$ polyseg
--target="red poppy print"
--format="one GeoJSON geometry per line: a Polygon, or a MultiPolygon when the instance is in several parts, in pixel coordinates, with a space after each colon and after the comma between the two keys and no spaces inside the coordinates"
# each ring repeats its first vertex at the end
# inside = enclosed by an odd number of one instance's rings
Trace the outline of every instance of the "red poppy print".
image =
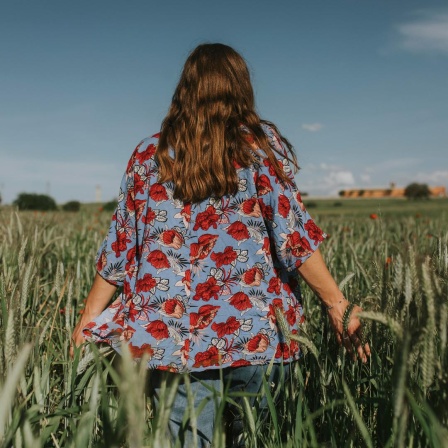
{"type": "Polygon", "coordinates": [[[221,357],[218,350],[215,346],[211,346],[208,350],[204,352],[200,352],[195,355],[193,367],[198,369],[199,367],[204,368],[214,366],[219,366],[221,357]]]}
{"type": "Polygon", "coordinates": [[[241,359],[234,361],[231,365],[231,367],[239,367],[252,365],[251,362],[245,359],[241,359]]]}
{"type": "Polygon", "coordinates": [[[241,275],[241,282],[244,286],[248,287],[259,286],[264,276],[263,271],[259,267],[255,266],[255,267],[249,269],[241,275]]]}
{"type": "Polygon", "coordinates": [[[162,245],[173,248],[177,250],[181,248],[184,242],[184,238],[182,234],[174,229],[169,229],[171,230],[166,230],[162,232],[159,236],[159,241],[162,245]]]}
{"type": "Polygon", "coordinates": [[[192,243],[190,247],[190,257],[192,264],[197,260],[201,260],[206,258],[209,254],[213,248],[218,238],[218,235],[205,234],[198,237],[198,243],[192,243]]]}
{"type": "Polygon", "coordinates": [[[149,189],[149,195],[154,202],[159,202],[168,200],[168,197],[166,189],[163,185],[159,183],[154,183],[149,189]]]}
{"type": "Polygon", "coordinates": [[[287,343],[283,342],[279,342],[276,349],[275,356],[276,359],[281,358],[286,359],[290,357],[290,353],[289,348],[287,343]]]}
{"type": "Polygon", "coordinates": [[[154,211],[151,207],[148,207],[146,213],[142,218],[142,221],[144,224],[151,225],[154,223],[156,217],[156,213],[154,211]]]}
{"type": "Polygon", "coordinates": [[[150,360],[154,355],[154,350],[150,344],[145,343],[140,346],[136,345],[135,346],[131,343],[129,343],[128,346],[132,357],[138,359],[142,358],[145,354],[148,355],[150,360]]]}
{"type": "Polygon", "coordinates": [[[205,328],[210,325],[213,320],[218,312],[221,306],[206,305],[202,305],[199,309],[197,313],[194,312],[190,313],[190,326],[191,330],[201,330],[205,328]]]}
{"type": "Polygon", "coordinates": [[[229,335],[236,332],[240,328],[241,324],[235,317],[236,316],[230,316],[227,320],[226,322],[220,323],[213,323],[211,327],[216,333],[219,339],[226,335],[229,335]]]}
{"type": "Polygon", "coordinates": [[[238,292],[232,296],[229,300],[229,303],[238,310],[242,312],[252,308],[252,304],[247,294],[246,294],[242,292],[238,292]]]}
{"type": "Polygon", "coordinates": [[[245,350],[250,353],[262,353],[266,351],[269,345],[269,338],[266,334],[262,333],[258,333],[250,339],[249,340],[244,346],[245,350]]]}
{"type": "Polygon", "coordinates": [[[286,247],[295,257],[302,257],[310,253],[311,253],[311,247],[306,237],[301,237],[298,231],[296,231],[291,234],[287,234],[286,247]]]}
{"type": "Polygon", "coordinates": [[[269,285],[267,289],[268,292],[270,293],[274,293],[275,295],[279,295],[281,291],[282,282],[281,281],[278,277],[272,277],[269,281],[269,285]]]}
{"type": "Polygon", "coordinates": [[[136,287],[136,291],[141,292],[149,292],[155,288],[157,284],[156,280],[152,275],[148,273],[149,274],[145,274],[142,278],[137,280],[136,287]]]}
{"type": "Polygon", "coordinates": [[[112,243],[111,247],[114,252],[116,257],[120,257],[121,253],[122,252],[126,251],[127,245],[127,243],[131,243],[131,239],[127,237],[126,233],[124,231],[120,232],[116,232],[116,240],[112,243]]]}
{"type": "Polygon", "coordinates": [[[309,220],[305,223],[304,228],[308,233],[309,238],[313,240],[315,244],[320,241],[324,241],[322,240],[324,239],[322,230],[316,225],[314,221],[310,220],[309,220]]]}
{"type": "Polygon", "coordinates": [[[227,232],[227,233],[235,239],[235,240],[240,241],[246,240],[250,238],[249,232],[246,225],[240,221],[236,221],[226,228],[227,232]]]}
{"type": "Polygon", "coordinates": [[[211,227],[217,230],[217,224],[220,218],[216,211],[216,209],[211,205],[203,212],[197,214],[195,225],[192,230],[199,230],[197,229],[207,230],[211,227]]]}
{"type": "Polygon", "coordinates": [[[140,152],[136,152],[135,156],[137,161],[141,164],[146,161],[153,157],[156,151],[156,146],[153,144],[149,144],[144,151],[140,152]]]}
{"type": "Polygon", "coordinates": [[[239,210],[242,215],[249,217],[260,217],[261,215],[260,205],[258,203],[257,198],[251,198],[242,202],[239,207],[239,210]]]}
{"type": "Polygon", "coordinates": [[[167,316],[170,317],[178,319],[182,317],[185,312],[185,307],[182,301],[172,298],[174,299],[168,299],[161,304],[160,309],[161,313],[162,313],[167,316]]]}
{"type": "Polygon", "coordinates": [[[291,306],[289,306],[287,311],[284,314],[287,321],[290,326],[293,326],[296,322],[297,318],[297,314],[295,309],[291,306]]]}
{"type": "Polygon", "coordinates": [[[265,204],[262,198],[259,199],[259,203],[261,210],[262,214],[265,219],[269,221],[273,221],[274,219],[274,212],[272,206],[268,205],[265,204]]]}
{"type": "Polygon", "coordinates": [[[161,320],[156,320],[149,323],[145,326],[146,332],[148,332],[153,337],[158,340],[160,340],[165,339],[169,337],[169,333],[167,325],[161,320]]]}
{"type": "Polygon", "coordinates": [[[271,183],[267,175],[261,174],[263,175],[258,176],[256,180],[256,184],[257,194],[261,196],[273,191],[273,189],[271,183]]]}
{"type": "Polygon", "coordinates": [[[237,260],[238,255],[236,251],[230,246],[227,246],[223,252],[212,253],[210,257],[215,263],[217,268],[218,267],[219,268],[224,265],[228,265],[231,264],[237,260]]]}
{"type": "Polygon", "coordinates": [[[213,277],[209,277],[205,283],[199,283],[196,287],[196,292],[192,299],[199,300],[208,301],[212,298],[216,300],[219,298],[219,294],[221,290],[221,286],[217,284],[217,280],[213,277]]]}
{"type": "Polygon", "coordinates": [[[281,216],[285,218],[287,217],[290,211],[291,207],[289,199],[284,195],[280,195],[278,201],[278,211],[281,216]]]}
{"type": "Polygon", "coordinates": [[[148,255],[147,260],[152,266],[158,270],[166,269],[170,267],[170,264],[166,255],[160,250],[154,250],[148,255]]]}

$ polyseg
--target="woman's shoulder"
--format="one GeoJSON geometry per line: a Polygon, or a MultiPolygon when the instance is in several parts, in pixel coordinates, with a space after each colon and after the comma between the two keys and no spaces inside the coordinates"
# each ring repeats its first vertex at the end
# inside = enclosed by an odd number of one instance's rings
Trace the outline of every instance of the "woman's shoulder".
{"type": "Polygon", "coordinates": [[[143,139],[138,143],[133,152],[130,160],[128,166],[133,165],[142,165],[150,163],[154,161],[154,157],[156,152],[159,138],[160,134],[157,133],[143,139]]]}

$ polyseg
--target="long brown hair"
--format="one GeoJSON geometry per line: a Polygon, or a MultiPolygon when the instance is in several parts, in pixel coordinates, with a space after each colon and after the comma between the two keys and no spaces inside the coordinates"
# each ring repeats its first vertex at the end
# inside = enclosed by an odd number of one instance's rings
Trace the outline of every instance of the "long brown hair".
{"type": "Polygon", "coordinates": [[[296,158],[291,145],[278,131],[273,124],[260,119],[255,110],[254,95],[248,68],[243,58],[231,47],[217,43],[199,45],[189,56],[186,61],[169,110],[162,124],[156,158],[159,164],[159,182],[174,181],[174,198],[189,202],[199,202],[209,197],[219,197],[237,192],[238,178],[234,163],[246,168],[255,161],[254,148],[262,148],[280,179],[286,182],[292,182],[279,165],[270,143],[260,124],[266,123],[273,127],[288,149],[289,158],[298,169],[296,158]],[[174,160],[170,157],[169,150],[170,146],[175,152],[174,160]]]}

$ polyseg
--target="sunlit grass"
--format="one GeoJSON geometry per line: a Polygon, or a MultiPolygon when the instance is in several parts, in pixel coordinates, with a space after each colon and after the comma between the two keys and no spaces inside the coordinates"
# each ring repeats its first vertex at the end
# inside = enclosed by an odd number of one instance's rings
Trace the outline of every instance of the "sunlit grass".
{"type": "MultiPolygon", "coordinates": [[[[365,311],[364,319],[373,354],[367,365],[351,361],[336,344],[321,307],[311,291],[304,287],[304,303],[307,319],[298,337],[304,354],[283,391],[271,389],[266,382],[263,392],[270,410],[267,420],[261,419],[257,403],[252,407],[247,399],[242,401],[241,411],[244,415],[246,445],[252,447],[367,447],[448,446],[448,361],[447,338],[448,316],[448,216],[441,208],[437,214],[415,216],[417,212],[392,213],[373,219],[366,214],[327,216],[319,206],[312,213],[318,216],[318,223],[331,237],[321,246],[330,269],[349,299],[361,304],[365,311]],[[275,398],[279,392],[284,394],[276,405],[275,398]]],[[[165,388],[164,405],[155,413],[150,400],[144,393],[146,370],[133,364],[126,350],[120,363],[114,354],[99,353],[95,346],[82,354],[80,350],[72,361],[68,354],[69,337],[77,320],[94,274],[94,255],[109,221],[108,214],[94,208],[78,213],[19,213],[0,211],[0,434],[1,446],[28,447],[170,446],[165,430],[173,395],[173,386],[165,388]]],[[[225,432],[217,423],[214,446],[225,446],[225,432]]],[[[184,420],[195,426],[195,412],[188,408],[184,420]]],[[[232,401],[234,397],[224,393],[219,399],[232,401]]]]}

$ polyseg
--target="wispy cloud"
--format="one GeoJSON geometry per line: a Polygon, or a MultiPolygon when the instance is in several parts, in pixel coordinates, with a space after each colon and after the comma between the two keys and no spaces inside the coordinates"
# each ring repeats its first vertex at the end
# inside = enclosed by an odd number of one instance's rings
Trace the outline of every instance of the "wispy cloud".
{"type": "Polygon", "coordinates": [[[315,123],[306,123],[302,124],[302,129],[303,129],[310,132],[316,132],[320,131],[323,127],[323,124],[317,122],[315,123]]]}
{"type": "Polygon", "coordinates": [[[399,37],[398,47],[403,50],[418,53],[442,53],[448,55],[448,11],[439,12],[429,11],[420,11],[416,13],[419,17],[415,20],[397,25],[397,29],[399,37]]]}

